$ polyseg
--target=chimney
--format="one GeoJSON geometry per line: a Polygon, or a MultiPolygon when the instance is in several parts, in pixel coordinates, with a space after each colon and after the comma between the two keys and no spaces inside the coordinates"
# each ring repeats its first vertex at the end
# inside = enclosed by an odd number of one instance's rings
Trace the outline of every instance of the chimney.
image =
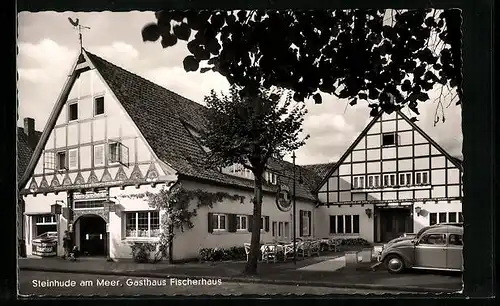
{"type": "Polygon", "coordinates": [[[29,145],[33,148],[36,147],[37,141],[35,131],[35,120],[32,118],[24,118],[24,132],[27,137],[29,145]]]}

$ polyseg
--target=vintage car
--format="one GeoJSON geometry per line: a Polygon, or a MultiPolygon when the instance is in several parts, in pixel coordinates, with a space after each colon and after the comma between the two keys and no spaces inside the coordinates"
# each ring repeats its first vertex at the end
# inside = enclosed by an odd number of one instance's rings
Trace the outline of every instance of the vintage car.
{"type": "Polygon", "coordinates": [[[42,242],[49,241],[57,241],[57,232],[46,232],[44,233],[39,235],[33,239],[33,241],[37,241],[39,242],[44,241],[42,242]]]}
{"type": "Polygon", "coordinates": [[[463,223],[439,223],[430,226],[426,226],[421,229],[416,233],[405,233],[398,237],[391,240],[385,244],[383,245],[382,250],[395,243],[406,240],[418,239],[421,235],[423,233],[430,228],[442,226],[463,226],[463,223]]]}
{"type": "Polygon", "coordinates": [[[439,226],[432,226],[423,231],[420,236],[410,240],[405,240],[394,243],[383,249],[379,261],[385,265],[389,272],[396,273],[402,272],[406,269],[425,269],[438,270],[463,271],[463,261],[462,257],[463,243],[463,227],[454,225],[441,225],[439,226]]]}

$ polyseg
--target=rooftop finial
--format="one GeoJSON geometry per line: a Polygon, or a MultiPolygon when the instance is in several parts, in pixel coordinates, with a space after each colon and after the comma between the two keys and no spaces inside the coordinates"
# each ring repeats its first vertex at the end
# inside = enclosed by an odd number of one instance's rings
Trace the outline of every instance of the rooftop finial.
{"type": "Polygon", "coordinates": [[[76,29],[78,30],[80,46],[80,49],[83,49],[82,32],[83,29],[90,29],[90,27],[84,26],[79,24],[79,18],[76,18],[76,20],[74,20],[70,17],[68,17],[69,22],[73,25],[74,29],[76,29]]]}

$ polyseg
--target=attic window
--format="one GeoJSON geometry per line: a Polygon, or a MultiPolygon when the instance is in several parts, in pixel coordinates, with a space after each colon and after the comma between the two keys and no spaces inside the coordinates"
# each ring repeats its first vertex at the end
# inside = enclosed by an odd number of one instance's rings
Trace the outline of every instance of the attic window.
{"type": "Polygon", "coordinates": [[[109,143],[109,161],[112,163],[119,163],[127,167],[129,166],[129,149],[121,143],[119,142],[109,143]]]}
{"type": "Polygon", "coordinates": [[[96,97],[94,100],[94,114],[95,116],[99,115],[104,114],[104,97],[102,96],[100,97],[96,97]]]}
{"type": "Polygon", "coordinates": [[[395,133],[384,133],[382,136],[382,146],[388,146],[397,145],[397,134],[395,133]]]}
{"type": "Polygon", "coordinates": [[[75,103],[69,104],[69,111],[68,109],[69,114],[68,115],[69,121],[77,120],[78,118],[78,105],[76,101],[75,103]]]}

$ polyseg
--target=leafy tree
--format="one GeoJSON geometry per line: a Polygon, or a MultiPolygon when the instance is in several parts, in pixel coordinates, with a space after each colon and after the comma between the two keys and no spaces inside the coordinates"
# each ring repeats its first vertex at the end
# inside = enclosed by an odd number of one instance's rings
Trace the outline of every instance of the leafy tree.
{"type": "MultiPolygon", "coordinates": [[[[322,103],[322,93],[331,94],[343,99],[349,99],[353,106],[358,100],[367,101],[373,116],[382,108],[389,112],[398,107],[407,106],[418,115],[418,103],[429,100],[429,92],[443,87],[453,94],[453,99],[459,105],[462,97],[461,52],[461,16],[459,10],[394,10],[356,9],[352,10],[308,11],[161,11],[156,13],[157,22],[146,25],[142,31],[143,41],[160,41],[164,49],[173,46],[180,40],[187,41],[188,56],[182,61],[186,71],[215,71],[226,77],[230,83],[242,86],[251,93],[262,87],[269,89],[273,85],[295,91],[294,100],[299,101],[312,97],[316,103],[322,103]]],[[[442,91],[437,101],[442,110],[442,91]]]]}
{"type": "Polygon", "coordinates": [[[303,145],[308,136],[301,138],[303,118],[307,112],[304,104],[293,104],[292,93],[285,94],[284,90],[258,90],[255,96],[241,95],[241,88],[232,85],[228,95],[219,96],[212,90],[211,94],[205,98],[208,109],[207,119],[208,123],[206,131],[202,132],[202,142],[210,151],[208,158],[209,164],[224,167],[239,163],[254,174],[253,217],[250,252],[244,273],[251,274],[256,274],[260,245],[261,216],[263,191],[263,178],[269,158],[274,155],[282,156],[286,153],[297,149],[303,145]]]}

